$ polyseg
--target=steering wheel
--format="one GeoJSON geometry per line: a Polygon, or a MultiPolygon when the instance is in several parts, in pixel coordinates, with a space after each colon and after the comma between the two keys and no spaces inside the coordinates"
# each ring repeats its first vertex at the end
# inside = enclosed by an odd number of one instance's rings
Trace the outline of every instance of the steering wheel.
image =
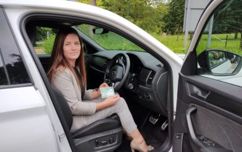
{"type": "Polygon", "coordinates": [[[105,81],[108,85],[113,86],[115,91],[117,91],[122,87],[124,83],[127,78],[130,68],[130,60],[128,55],[123,53],[118,53],[120,54],[115,55],[112,60],[108,62],[105,72],[104,77],[104,83],[105,81]]]}

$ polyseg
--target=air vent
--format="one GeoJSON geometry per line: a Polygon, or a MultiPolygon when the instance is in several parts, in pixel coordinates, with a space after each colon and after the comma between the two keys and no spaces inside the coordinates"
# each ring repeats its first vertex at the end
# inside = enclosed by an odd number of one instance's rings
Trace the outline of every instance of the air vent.
{"type": "Polygon", "coordinates": [[[155,71],[153,71],[151,70],[148,76],[147,83],[147,84],[151,85],[154,77],[155,75],[155,71]]]}

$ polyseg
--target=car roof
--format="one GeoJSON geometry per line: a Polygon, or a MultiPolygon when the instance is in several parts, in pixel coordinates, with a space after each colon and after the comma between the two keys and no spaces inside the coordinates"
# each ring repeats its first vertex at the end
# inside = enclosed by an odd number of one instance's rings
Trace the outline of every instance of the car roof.
{"type": "Polygon", "coordinates": [[[76,10],[78,11],[83,10],[91,12],[91,11],[95,12],[99,11],[115,14],[113,13],[108,11],[99,7],[98,7],[91,5],[73,1],[61,0],[23,0],[10,0],[8,1],[4,0],[0,0],[0,5],[4,6],[5,7],[17,7],[22,8],[20,7],[32,8],[36,8],[41,9],[41,8],[45,9],[49,9],[68,10],[76,10]]]}
{"type": "Polygon", "coordinates": [[[106,19],[111,21],[109,22],[113,22],[118,20],[119,24],[121,22],[127,26],[131,26],[135,25],[127,21],[127,20],[120,16],[112,12],[96,6],[91,5],[73,1],[61,0],[12,0],[8,0],[10,1],[4,0],[0,0],[0,5],[1,5],[5,8],[25,8],[31,10],[31,9],[40,11],[43,10],[48,13],[49,12],[53,11],[58,12],[58,11],[63,13],[64,11],[67,14],[71,12],[80,14],[80,16],[85,15],[94,17],[98,19],[98,20],[102,19],[106,19]]]}
{"type": "Polygon", "coordinates": [[[85,4],[78,2],[63,0],[42,0],[38,1],[34,0],[10,0],[8,1],[4,0],[0,0],[0,4],[2,5],[9,6],[21,6],[25,7],[23,6],[30,7],[39,7],[37,8],[44,7],[61,8],[67,8],[71,6],[69,5],[87,5],[89,4],[85,4]]]}
{"type": "Polygon", "coordinates": [[[85,17],[91,18],[102,22],[107,22],[111,25],[119,26],[120,29],[123,29],[127,31],[127,29],[132,29],[132,31],[139,35],[138,37],[142,39],[141,41],[145,41],[143,39],[144,36],[148,41],[152,41],[156,46],[162,47],[162,50],[166,52],[166,58],[168,58],[172,60],[177,64],[180,66],[183,62],[184,61],[173,52],[170,49],[163,45],[159,45],[162,44],[156,39],[152,37],[146,32],[142,30],[137,26],[120,16],[112,12],[99,7],[78,2],[63,0],[7,0],[0,0],[0,4],[4,8],[10,9],[13,8],[18,8],[16,9],[22,8],[26,10],[41,11],[49,13],[53,12],[53,11],[67,14],[76,14],[74,15],[80,14],[80,16],[85,17]]]}

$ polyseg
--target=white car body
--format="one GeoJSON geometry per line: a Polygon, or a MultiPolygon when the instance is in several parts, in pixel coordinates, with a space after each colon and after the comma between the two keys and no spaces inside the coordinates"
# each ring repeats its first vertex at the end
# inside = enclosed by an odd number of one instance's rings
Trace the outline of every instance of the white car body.
{"type": "Polygon", "coordinates": [[[1,119],[0,130],[1,137],[0,138],[0,149],[5,152],[12,151],[22,151],[29,152],[38,151],[53,152],[62,151],[64,152],[71,151],[67,140],[48,93],[41,77],[23,38],[20,29],[20,21],[25,15],[37,12],[62,14],[88,18],[104,22],[122,30],[131,32],[134,37],[141,41],[146,45],[155,50],[169,62],[172,68],[173,84],[173,100],[175,106],[176,100],[178,78],[178,74],[183,61],[174,53],[169,49],[163,45],[157,40],[141,29],[125,19],[109,11],[96,7],[75,2],[61,1],[53,1],[43,0],[39,1],[33,0],[24,1],[14,0],[8,1],[0,0],[0,5],[3,7],[14,34],[22,55],[33,80],[35,82],[34,86],[23,88],[0,90],[1,98],[5,100],[0,101],[0,115],[1,119]],[[28,115],[24,114],[26,110],[32,111],[28,115]],[[13,132],[6,132],[6,128],[7,128],[13,132]],[[11,146],[7,141],[11,141],[11,146]],[[27,131],[29,135],[25,135],[27,131]],[[7,121],[4,124],[3,120],[7,121]],[[22,133],[17,131],[22,130],[22,133]],[[14,116],[16,113],[19,115],[14,116]]]}
{"type": "MultiPolygon", "coordinates": [[[[86,18],[104,23],[129,34],[149,48],[154,51],[154,53],[162,57],[169,65],[171,70],[172,87],[173,114],[176,113],[178,85],[179,72],[180,72],[183,62],[184,56],[180,57],[153,37],[146,32],[129,21],[109,11],[94,6],[73,2],[61,0],[38,0],[0,0],[0,5],[3,9],[8,20],[8,23],[13,33],[26,67],[34,84],[23,87],[12,87],[0,89],[0,151],[7,152],[23,151],[24,152],[68,152],[72,151],[62,126],[40,73],[31,54],[21,31],[22,19],[27,15],[35,13],[49,13],[86,18]]],[[[217,0],[212,3],[203,16],[197,26],[197,33],[195,33],[188,52],[192,52],[199,38],[199,35],[209,15],[213,10],[221,1],[217,0]]],[[[173,151],[171,147],[169,151],[173,151]]],[[[5,45],[12,45],[10,43],[5,45]]]]}

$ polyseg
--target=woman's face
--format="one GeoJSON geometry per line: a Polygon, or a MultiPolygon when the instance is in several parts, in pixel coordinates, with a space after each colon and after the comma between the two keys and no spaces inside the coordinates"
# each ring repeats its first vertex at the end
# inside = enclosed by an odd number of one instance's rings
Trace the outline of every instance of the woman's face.
{"type": "Polygon", "coordinates": [[[75,66],[75,62],[78,57],[80,56],[81,50],[81,46],[78,36],[76,34],[72,34],[72,33],[67,35],[64,41],[63,47],[64,55],[65,59],[73,66],[75,66]]]}

